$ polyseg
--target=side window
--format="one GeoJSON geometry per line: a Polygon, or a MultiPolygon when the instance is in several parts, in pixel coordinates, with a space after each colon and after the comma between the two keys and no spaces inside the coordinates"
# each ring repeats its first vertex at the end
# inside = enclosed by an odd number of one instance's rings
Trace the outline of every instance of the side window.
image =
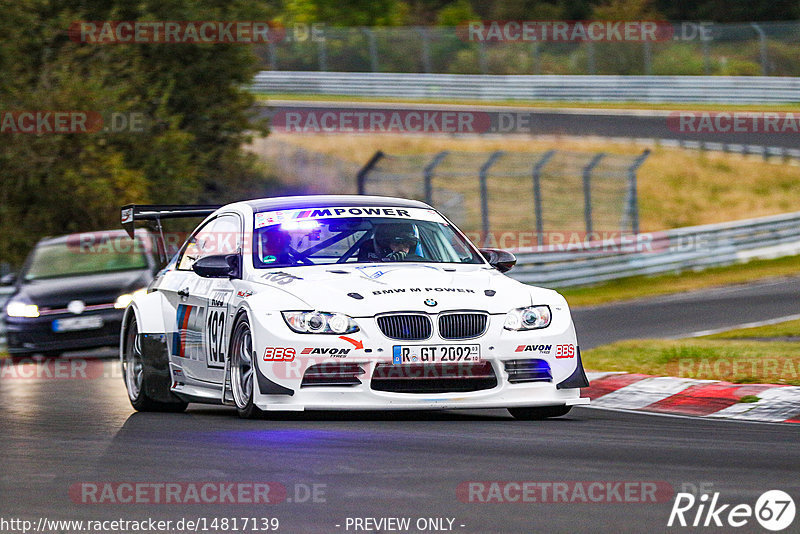
{"type": "Polygon", "coordinates": [[[207,223],[196,232],[188,241],[178,261],[178,270],[190,270],[195,261],[206,256],[236,253],[241,251],[241,223],[239,217],[232,214],[218,216],[207,223]]]}

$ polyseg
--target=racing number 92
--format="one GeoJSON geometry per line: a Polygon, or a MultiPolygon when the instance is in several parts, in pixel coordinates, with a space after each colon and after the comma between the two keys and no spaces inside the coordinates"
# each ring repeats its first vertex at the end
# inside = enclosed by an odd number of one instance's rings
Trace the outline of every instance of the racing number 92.
{"type": "Polygon", "coordinates": [[[211,310],[208,315],[206,328],[208,335],[208,362],[210,366],[224,366],[225,350],[224,342],[225,318],[225,309],[219,310],[211,310]]]}

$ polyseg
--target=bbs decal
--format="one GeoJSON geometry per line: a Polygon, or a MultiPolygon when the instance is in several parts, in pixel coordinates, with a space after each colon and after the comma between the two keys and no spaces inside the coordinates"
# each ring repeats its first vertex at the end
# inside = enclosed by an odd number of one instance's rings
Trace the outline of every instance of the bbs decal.
{"type": "Polygon", "coordinates": [[[225,360],[227,343],[226,342],[227,304],[232,291],[214,290],[209,299],[209,305],[205,328],[206,332],[206,343],[207,351],[206,358],[208,367],[217,368],[223,368],[225,360]]]}

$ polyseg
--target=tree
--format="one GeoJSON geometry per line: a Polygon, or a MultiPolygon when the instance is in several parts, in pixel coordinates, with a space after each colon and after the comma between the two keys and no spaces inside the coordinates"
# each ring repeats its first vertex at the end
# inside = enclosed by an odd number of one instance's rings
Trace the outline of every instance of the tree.
{"type": "Polygon", "coordinates": [[[18,265],[37,238],[47,235],[119,226],[119,206],[131,202],[161,202],[166,203],[223,202],[271,193],[277,186],[241,148],[251,131],[266,133],[266,126],[252,115],[253,98],[245,89],[258,67],[250,44],[96,44],[71,41],[68,29],[72,21],[133,20],[196,21],[269,20],[275,13],[264,1],[180,0],[129,2],[121,0],[0,0],[0,29],[4,38],[0,51],[0,64],[5,74],[0,80],[0,111],[54,111],[77,110],[119,116],[141,115],[143,127],[138,131],[56,134],[0,133],[0,259],[18,265]]]}

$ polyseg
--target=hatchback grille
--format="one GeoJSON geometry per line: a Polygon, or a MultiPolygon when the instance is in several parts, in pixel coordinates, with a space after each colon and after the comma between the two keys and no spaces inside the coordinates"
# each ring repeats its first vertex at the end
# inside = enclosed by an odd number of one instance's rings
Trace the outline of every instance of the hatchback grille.
{"type": "Polygon", "coordinates": [[[508,379],[510,383],[537,382],[547,382],[552,381],[552,377],[549,365],[547,361],[539,359],[520,359],[504,361],[505,369],[509,376],[508,379]]]}
{"type": "Polygon", "coordinates": [[[358,376],[366,372],[359,364],[349,363],[330,362],[311,366],[306,370],[300,387],[330,386],[356,386],[362,383],[358,376]]]}
{"type": "Polygon", "coordinates": [[[377,323],[380,329],[387,338],[399,340],[422,340],[427,339],[431,336],[432,330],[432,326],[430,318],[426,315],[416,314],[397,314],[395,315],[386,315],[377,317],[377,323]]]}
{"type": "Polygon", "coordinates": [[[490,361],[477,363],[417,364],[404,364],[400,365],[385,363],[377,364],[371,380],[371,389],[378,391],[405,393],[434,393],[467,392],[495,388],[498,382],[490,361]]]}
{"type": "Polygon", "coordinates": [[[488,323],[488,316],[483,313],[449,313],[440,316],[438,324],[439,332],[442,338],[454,340],[475,338],[481,336],[486,330],[488,323]]]}

